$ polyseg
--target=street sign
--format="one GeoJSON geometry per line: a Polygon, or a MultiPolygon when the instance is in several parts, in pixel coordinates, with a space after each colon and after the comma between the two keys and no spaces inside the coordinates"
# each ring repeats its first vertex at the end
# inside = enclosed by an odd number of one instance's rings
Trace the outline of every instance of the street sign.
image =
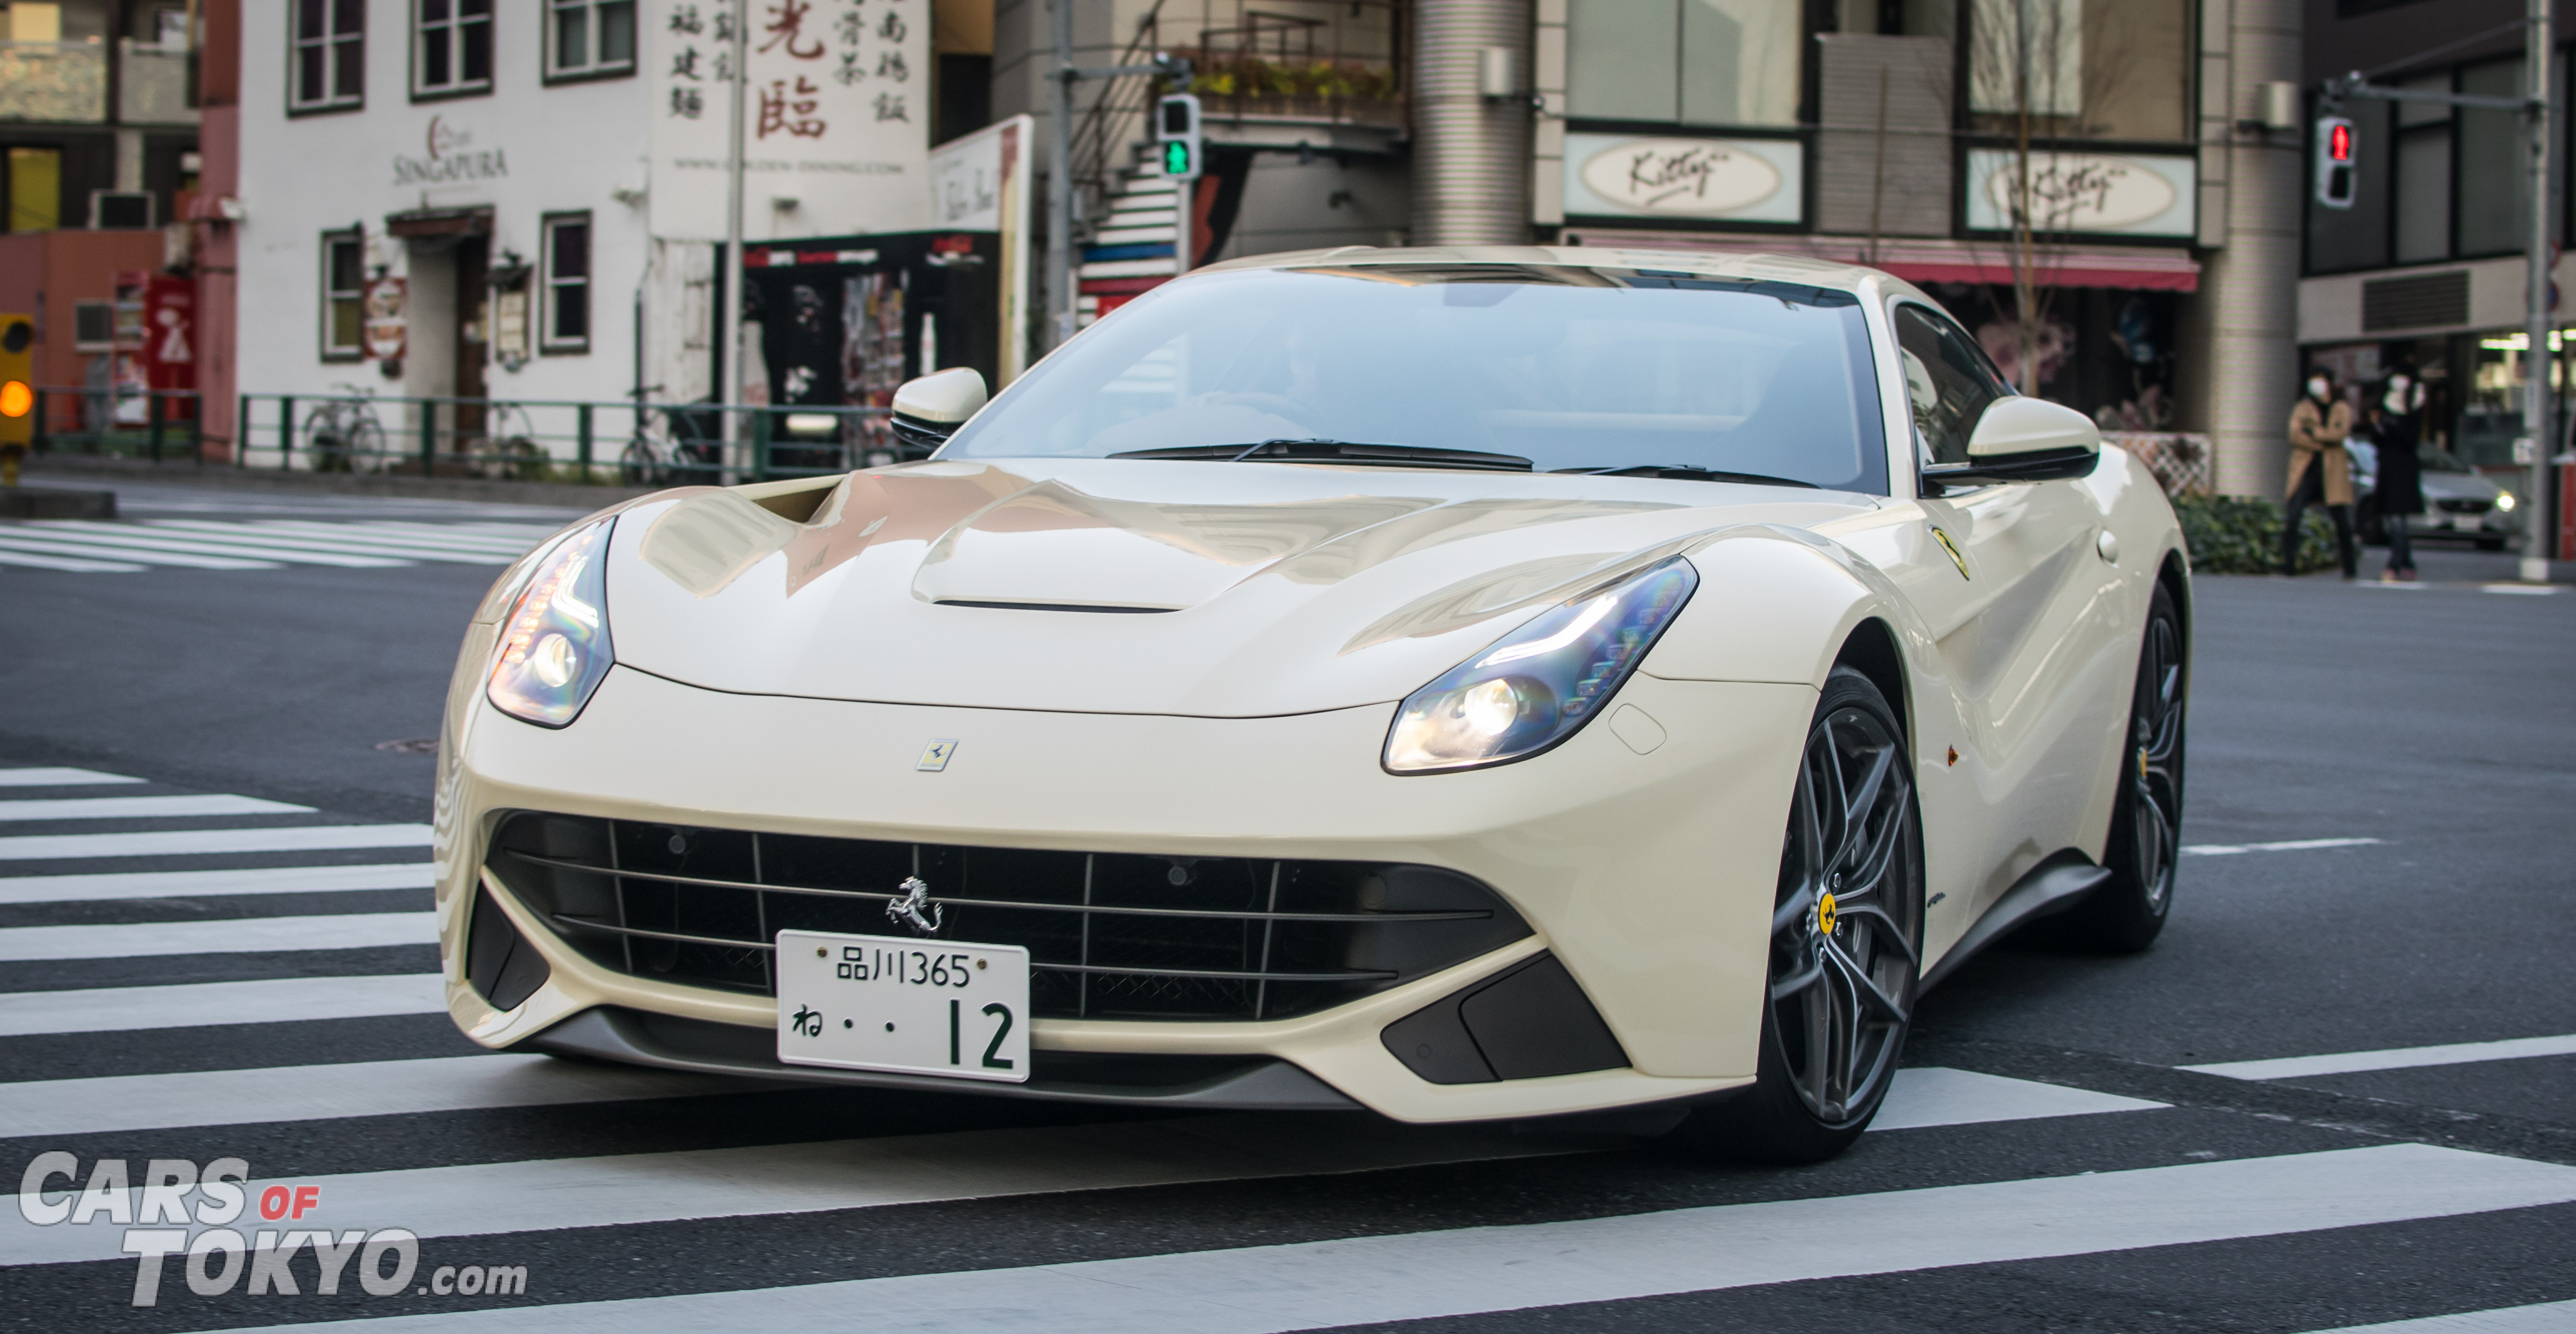
{"type": "Polygon", "coordinates": [[[1199,98],[1190,94],[1175,94],[1161,98],[1156,110],[1157,165],[1160,176],[1177,181],[1197,180],[1203,172],[1200,105],[1199,98]]]}
{"type": "Polygon", "coordinates": [[[2354,123],[2346,117],[2328,116],[2317,119],[2315,130],[2315,197],[2320,206],[2336,209],[2350,209],[2355,201],[2357,172],[2357,144],[2354,123]]]}

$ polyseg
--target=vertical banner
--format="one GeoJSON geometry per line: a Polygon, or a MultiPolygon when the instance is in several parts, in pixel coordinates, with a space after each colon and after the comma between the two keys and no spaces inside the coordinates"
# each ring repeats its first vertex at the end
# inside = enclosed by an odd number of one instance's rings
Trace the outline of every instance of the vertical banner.
{"type": "Polygon", "coordinates": [[[929,154],[930,224],[932,228],[995,232],[999,239],[999,359],[996,392],[1016,378],[1027,365],[1032,288],[1030,245],[1033,186],[1029,158],[1036,123],[1025,113],[943,144],[929,154]]]}
{"type": "Polygon", "coordinates": [[[645,6],[653,119],[649,227],[657,238],[706,241],[725,238],[736,17],[748,16],[745,103],[744,237],[753,241],[923,227],[925,223],[927,137],[930,105],[929,0],[650,0],[645,6]]]}

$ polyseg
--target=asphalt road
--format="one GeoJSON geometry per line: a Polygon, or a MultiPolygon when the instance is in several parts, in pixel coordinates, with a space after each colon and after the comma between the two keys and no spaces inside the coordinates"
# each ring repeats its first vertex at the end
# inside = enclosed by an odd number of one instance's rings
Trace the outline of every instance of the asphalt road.
{"type": "MultiPolygon", "coordinates": [[[[320,1225],[416,1230],[420,1270],[398,1293],[321,1292],[309,1249],[293,1296],[256,1277],[201,1296],[176,1256],[145,1309],[113,1215],[43,1227],[0,1213],[0,1328],[174,1330],[412,1315],[442,1328],[876,1328],[1944,1331],[2322,1331],[2408,1320],[2435,1329],[2576,1329],[2576,1290],[2576,819],[2576,587],[2545,596],[2487,591],[2511,561],[2434,553],[2418,591],[2307,580],[2204,578],[2198,587],[2185,859],[2171,926],[2150,954],[2108,959],[2017,939],[1972,962],[1924,1002],[1887,1123],[1837,1163],[1795,1171],[1703,1167],[1617,1137],[1403,1128],[1353,1116],[1151,1118],[954,1098],[710,1085],[477,1055],[434,1008],[423,871],[430,759],[377,745],[432,735],[460,623],[499,567],[491,562],[85,572],[0,564],[0,770],[71,766],[142,781],[0,789],[0,801],[234,795],[317,809],[12,821],[0,829],[0,1174],[54,1151],[130,1162],[246,1158],[254,1180],[317,1185],[320,1225]],[[268,850],[102,853],[25,839],[239,831],[268,850]],[[526,1294],[423,1292],[440,1267],[526,1269],[526,1294]]],[[[571,516],[412,502],[214,497],[179,489],[128,496],[128,514],[211,523],[346,525],[350,552],[382,521],[501,535],[571,516]]]]}

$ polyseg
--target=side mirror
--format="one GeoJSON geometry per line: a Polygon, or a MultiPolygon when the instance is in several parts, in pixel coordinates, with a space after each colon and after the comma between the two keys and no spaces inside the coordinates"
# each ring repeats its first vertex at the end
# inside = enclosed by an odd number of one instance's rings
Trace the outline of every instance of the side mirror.
{"type": "Polygon", "coordinates": [[[1932,486],[2072,479],[2089,475],[2098,463],[2101,445],[2100,428],[2081,412],[2033,397],[2007,397],[1989,403],[1970,435],[1967,463],[1928,465],[1921,470],[1923,480],[1932,486]]]}
{"type": "Polygon", "coordinates": [[[917,378],[903,384],[893,398],[891,428],[895,435],[906,443],[935,450],[988,402],[989,394],[983,376],[973,368],[958,367],[917,378]]]}

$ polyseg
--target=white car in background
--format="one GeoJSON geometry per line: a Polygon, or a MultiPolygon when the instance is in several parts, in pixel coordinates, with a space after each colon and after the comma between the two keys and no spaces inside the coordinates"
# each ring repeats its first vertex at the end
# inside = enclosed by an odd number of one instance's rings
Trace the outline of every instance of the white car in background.
{"type": "Polygon", "coordinates": [[[989,403],[972,370],[915,380],[896,398],[897,428],[945,443],[933,459],[814,479],[658,493],[579,522],[505,574],[468,627],[446,712],[437,795],[438,899],[450,1011],[480,1044],[773,1079],[1195,1108],[1364,1108],[1408,1122],[1452,1122],[1645,1109],[1708,1152],[1813,1161],[1848,1146],[1881,1104],[1921,990],[2015,925],[2059,911],[2106,948],[2144,949],[2170,904],[2182,806],[2191,590],[2177,521],[2153,476],[2076,412],[2013,393],[1969,336],[1921,291],[1883,273],[1798,258],[1566,249],[1348,249],[1227,262],[1157,289],[1078,336],[989,403]]]}
{"type": "MultiPolygon", "coordinates": [[[[2421,489],[2426,510],[2410,519],[2409,538],[2456,537],[2471,539],[2480,550],[2500,550],[2523,529],[2514,495],[2437,445],[2423,445],[2418,448],[2421,489]]],[[[2346,444],[2354,463],[2356,522],[2363,540],[2374,545],[2386,543],[2386,530],[2376,502],[2377,446],[2358,435],[2346,444]]]]}

